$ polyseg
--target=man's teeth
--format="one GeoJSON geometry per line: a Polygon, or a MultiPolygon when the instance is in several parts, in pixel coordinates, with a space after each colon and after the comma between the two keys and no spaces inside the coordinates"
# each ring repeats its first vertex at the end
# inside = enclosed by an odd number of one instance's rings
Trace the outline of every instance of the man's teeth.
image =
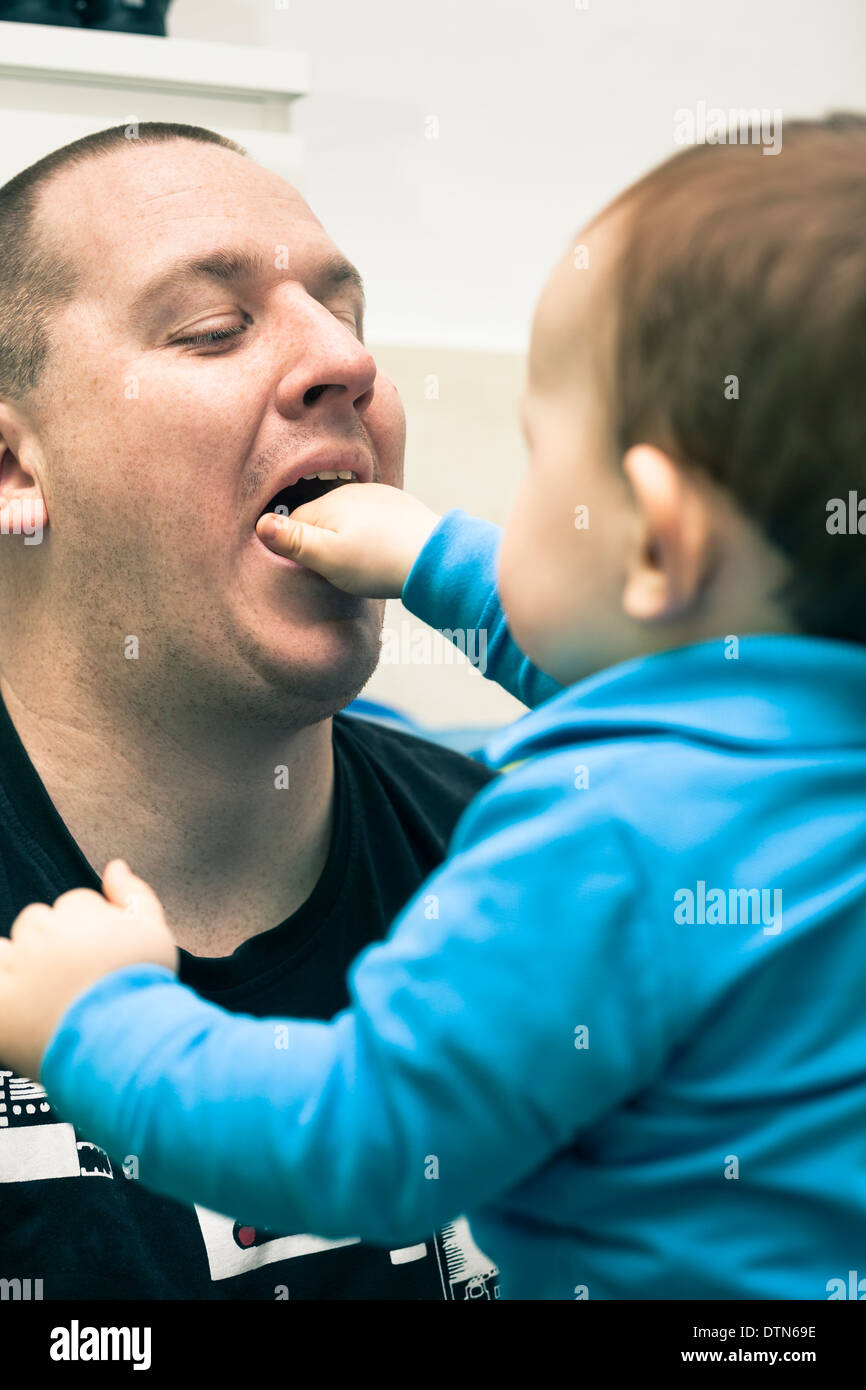
{"type": "Polygon", "coordinates": [[[326,470],[312,473],[305,475],[301,475],[304,481],[317,479],[326,480],[357,480],[357,474],[352,470],[332,471],[326,470]]]}

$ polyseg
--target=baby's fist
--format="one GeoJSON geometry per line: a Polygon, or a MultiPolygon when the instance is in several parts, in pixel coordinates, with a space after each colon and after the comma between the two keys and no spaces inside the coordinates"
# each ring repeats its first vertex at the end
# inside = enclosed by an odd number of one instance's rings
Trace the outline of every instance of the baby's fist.
{"type": "Polygon", "coordinates": [[[177,972],[177,948],[158,898],[147,883],[133,874],[122,860],[112,860],[103,874],[104,897],[89,889],[75,889],[60,895],[52,906],[36,902],[24,908],[13,923],[9,940],[0,940],[0,1060],[22,1074],[37,1079],[44,1053],[61,1019],[72,1002],[105,975],[128,965],[150,962],[177,972]]]}

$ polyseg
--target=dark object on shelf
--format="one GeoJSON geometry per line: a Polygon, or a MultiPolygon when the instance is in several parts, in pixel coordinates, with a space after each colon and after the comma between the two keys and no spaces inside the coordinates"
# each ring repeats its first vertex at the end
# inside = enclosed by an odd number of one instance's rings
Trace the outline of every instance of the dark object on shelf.
{"type": "Polygon", "coordinates": [[[83,24],[88,28],[161,36],[166,36],[166,15],[172,0],[85,0],[83,24]]]}
{"type": "Polygon", "coordinates": [[[81,27],[85,24],[83,0],[0,0],[0,21],[49,25],[65,27],[81,27]]]}

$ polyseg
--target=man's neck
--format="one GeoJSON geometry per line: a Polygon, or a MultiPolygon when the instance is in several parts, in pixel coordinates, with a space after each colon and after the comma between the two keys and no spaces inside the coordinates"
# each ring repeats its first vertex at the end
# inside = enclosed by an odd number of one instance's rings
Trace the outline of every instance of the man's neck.
{"type": "Polygon", "coordinates": [[[198,742],[178,736],[155,721],[131,726],[129,710],[115,711],[89,699],[86,691],[64,696],[41,685],[39,696],[2,676],[0,693],[16,730],[51,799],[81,851],[100,877],[109,858],[121,857],[156,890],[180,945],[197,955],[224,956],[249,937],[274,926],[294,912],[312,892],[326,861],[330,841],[334,775],[330,718],[286,736],[236,726],[210,730],[198,742]]]}

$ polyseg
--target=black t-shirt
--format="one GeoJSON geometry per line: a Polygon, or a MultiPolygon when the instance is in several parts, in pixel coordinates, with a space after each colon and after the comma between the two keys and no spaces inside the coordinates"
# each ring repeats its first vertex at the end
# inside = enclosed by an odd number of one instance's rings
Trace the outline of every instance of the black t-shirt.
{"type": "MultiPolygon", "coordinates": [[[[22,1297],[50,1299],[456,1299],[498,1296],[497,1270],[475,1245],[463,1217],[411,1248],[388,1251],[356,1241],[334,1242],[310,1235],[243,1226],[231,1218],[153,1194],[53,1113],[40,1086],[0,1065],[0,1279],[22,1280],[22,1297]]],[[[227,958],[201,958],[181,950],[180,978],[204,997],[231,1011],[261,1016],[328,1019],[347,1006],[346,970],[363,947],[385,936],[392,918],[442,859],[460,811],[491,777],[482,765],[422,739],[348,715],[334,719],[335,826],[327,863],[313,893],[292,917],[244,942],[227,958]]],[[[101,891],[100,881],[72,838],[35,770],[0,699],[0,935],[7,936],[18,912],[31,901],[53,902],[60,893],[81,885],[101,891]]]]}

